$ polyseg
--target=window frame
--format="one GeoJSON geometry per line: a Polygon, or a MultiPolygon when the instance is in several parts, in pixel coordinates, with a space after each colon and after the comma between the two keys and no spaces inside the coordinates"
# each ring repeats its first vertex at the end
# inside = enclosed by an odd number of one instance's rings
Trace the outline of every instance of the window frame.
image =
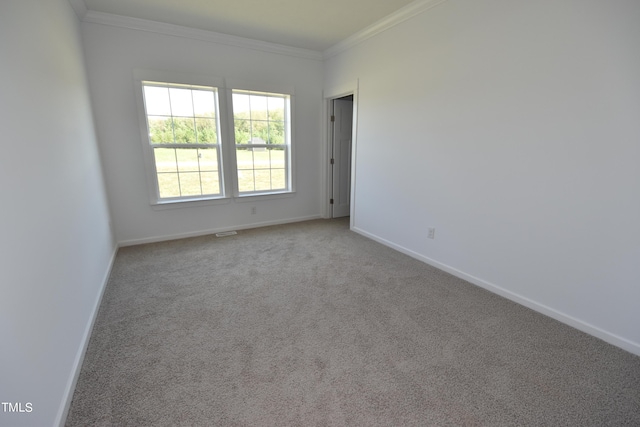
{"type": "MultiPolygon", "coordinates": [[[[174,201],[180,201],[222,198],[225,192],[224,184],[221,145],[222,141],[219,105],[219,89],[211,86],[191,85],[143,80],[141,83],[143,91],[143,99],[145,106],[145,123],[147,127],[147,139],[153,160],[150,166],[154,175],[155,192],[158,200],[164,203],[170,203],[174,201]],[[211,91],[213,95],[215,117],[209,120],[215,120],[216,136],[216,142],[212,143],[192,142],[153,142],[151,139],[150,118],[159,117],[169,118],[173,121],[186,118],[192,119],[196,138],[198,137],[196,122],[197,118],[203,118],[194,111],[192,115],[185,115],[177,114],[170,110],[168,115],[149,114],[147,107],[147,94],[146,89],[151,87],[164,88],[169,90],[176,89],[211,91]],[[217,168],[216,172],[218,185],[218,193],[171,196],[162,196],[160,190],[160,175],[166,173],[175,173],[173,172],[165,172],[158,170],[158,161],[156,149],[187,149],[206,150],[211,149],[215,150],[215,154],[217,168]]],[[[178,159],[178,151],[173,151],[176,159],[176,172],[179,185],[179,191],[182,192],[182,184],[181,175],[195,174],[195,171],[180,171],[178,159]]],[[[200,186],[202,192],[202,172],[200,168],[200,161],[198,158],[198,171],[200,186]]]]}
{"type": "MultiPolygon", "coordinates": [[[[251,83],[207,75],[136,69],[133,73],[145,172],[150,205],[155,209],[161,209],[227,203],[233,200],[240,202],[245,201],[289,197],[295,194],[295,110],[294,91],[292,87],[260,83],[251,83]],[[217,108],[218,140],[216,145],[218,152],[218,169],[220,188],[220,195],[183,196],[168,198],[161,198],[159,188],[153,146],[150,140],[144,96],[144,85],[145,81],[153,85],[158,84],[213,87],[217,90],[217,108]],[[239,192],[233,105],[233,90],[287,96],[289,101],[288,135],[286,137],[287,146],[285,159],[286,189],[239,192]]],[[[168,149],[178,144],[168,145],[168,149]]]]}
{"type": "MultiPolygon", "coordinates": [[[[236,83],[229,86],[233,86],[227,89],[227,102],[229,109],[228,125],[230,130],[231,146],[232,155],[230,157],[233,163],[233,175],[232,179],[233,187],[233,198],[239,198],[282,195],[295,193],[294,184],[294,140],[293,132],[294,126],[294,96],[292,88],[271,88],[274,90],[264,90],[265,85],[251,85],[236,83]],[[285,157],[285,182],[286,186],[284,189],[268,190],[240,191],[238,177],[238,167],[237,150],[238,144],[236,140],[235,129],[235,119],[233,105],[233,92],[244,92],[248,94],[263,95],[273,95],[286,97],[288,101],[288,106],[285,106],[285,126],[286,130],[285,135],[285,157]],[[259,86],[263,89],[254,89],[259,86]]],[[[252,149],[260,147],[268,148],[270,144],[251,144],[252,149]]]]}

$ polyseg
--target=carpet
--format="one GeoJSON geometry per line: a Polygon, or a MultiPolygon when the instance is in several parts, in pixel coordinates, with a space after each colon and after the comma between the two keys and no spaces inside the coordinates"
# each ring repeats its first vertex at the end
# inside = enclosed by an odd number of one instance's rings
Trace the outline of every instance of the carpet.
{"type": "Polygon", "coordinates": [[[241,231],[229,237],[206,236],[123,248],[119,249],[90,341],[67,420],[67,426],[611,426],[640,426],[640,358],[350,231],[348,220],[320,220],[241,231]]]}

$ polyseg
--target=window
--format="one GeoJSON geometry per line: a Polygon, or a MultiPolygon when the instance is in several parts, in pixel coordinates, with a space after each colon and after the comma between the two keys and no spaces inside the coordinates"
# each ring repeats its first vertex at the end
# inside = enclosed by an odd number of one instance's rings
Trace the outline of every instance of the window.
{"type": "Polygon", "coordinates": [[[148,141],[153,151],[153,155],[157,189],[159,199],[198,198],[205,196],[218,196],[222,194],[221,179],[219,134],[217,89],[212,87],[191,86],[151,82],[143,82],[143,90],[148,132],[148,141]]]}
{"type": "Polygon", "coordinates": [[[292,168],[291,105],[292,91],[265,92],[238,88],[225,89],[221,80],[217,81],[205,76],[190,77],[180,76],[173,79],[163,73],[137,70],[135,74],[140,90],[138,98],[145,160],[152,206],[172,203],[291,193],[293,189],[292,168]]]}
{"type": "Polygon", "coordinates": [[[290,187],[290,148],[290,99],[288,95],[237,90],[233,90],[233,109],[238,191],[241,194],[258,193],[268,191],[287,191],[290,187]]]}

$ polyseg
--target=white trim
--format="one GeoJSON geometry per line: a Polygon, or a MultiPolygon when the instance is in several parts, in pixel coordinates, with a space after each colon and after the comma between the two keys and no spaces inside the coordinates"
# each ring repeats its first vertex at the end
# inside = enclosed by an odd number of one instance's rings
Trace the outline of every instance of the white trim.
{"type": "Polygon", "coordinates": [[[329,202],[330,198],[332,181],[330,161],[331,143],[331,127],[330,118],[332,106],[332,100],[345,96],[353,95],[352,128],[351,164],[350,209],[350,226],[352,229],[355,225],[356,187],[357,141],[358,112],[359,94],[359,79],[323,90],[323,96],[325,104],[324,114],[325,112],[323,131],[323,140],[325,144],[324,156],[321,156],[324,187],[323,193],[324,205],[324,218],[331,218],[331,206],[329,202]]]}
{"type": "Polygon", "coordinates": [[[317,51],[293,47],[257,40],[224,34],[220,33],[165,23],[95,11],[88,11],[82,19],[83,22],[100,24],[130,29],[150,32],[221,44],[290,56],[319,61],[322,61],[323,57],[322,53],[317,51]]]}
{"type": "Polygon", "coordinates": [[[330,162],[332,151],[332,144],[333,134],[332,136],[333,124],[330,118],[333,113],[333,101],[334,97],[329,97],[325,94],[324,98],[323,121],[322,132],[323,130],[323,136],[322,140],[325,145],[322,155],[320,156],[321,162],[322,181],[324,184],[322,188],[322,194],[323,218],[328,219],[332,218],[332,207],[330,203],[330,199],[332,194],[332,166],[330,162]]]}
{"type": "MultiPolygon", "coordinates": [[[[175,84],[183,84],[189,86],[196,86],[200,85],[212,89],[216,100],[216,119],[218,131],[218,143],[209,145],[211,148],[215,148],[219,166],[223,164],[222,153],[222,122],[220,118],[222,111],[220,107],[220,92],[224,90],[224,79],[204,74],[195,74],[177,73],[159,70],[133,69],[135,91],[141,140],[149,193],[149,202],[153,209],[173,204],[205,202],[209,204],[217,204],[221,200],[228,198],[224,186],[219,186],[220,194],[204,195],[190,197],[186,196],[181,196],[173,198],[161,198],[160,194],[153,148],[158,148],[150,143],[145,99],[144,98],[144,83],[150,81],[160,87],[169,87],[175,84]]],[[[224,183],[223,175],[219,168],[218,175],[220,182],[224,183]]],[[[198,144],[186,144],[185,148],[193,148],[198,144]]],[[[169,144],[166,148],[176,148],[169,144]]]]}
{"type": "Polygon", "coordinates": [[[401,23],[442,3],[448,0],[417,0],[358,32],[330,47],[323,52],[323,58],[327,59],[355,46],[360,43],[401,23]]]}
{"type": "Polygon", "coordinates": [[[82,339],[72,366],[71,373],[64,391],[64,396],[57,414],[54,425],[64,427],[72,401],[89,343],[106,288],[108,282],[113,268],[119,247],[115,245],[112,252],[111,258],[103,278],[102,283],[92,309],[89,320],[83,334],[82,339]]]}
{"type": "Polygon", "coordinates": [[[277,94],[288,95],[291,97],[295,96],[295,86],[281,84],[263,81],[252,80],[237,78],[232,76],[230,77],[225,77],[225,88],[231,90],[257,92],[271,94],[277,94]]]}
{"type": "Polygon", "coordinates": [[[219,205],[228,204],[232,202],[233,198],[218,196],[220,197],[212,197],[202,196],[198,198],[189,199],[185,198],[163,199],[150,204],[151,208],[156,211],[160,211],[170,209],[180,209],[204,206],[219,205]]]}
{"type": "Polygon", "coordinates": [[[358,123],[359,101],[359,78],[355,83],[355,89],[353,93],[352,122],[352,135],[351,158],[351,177],[350,200],[350,228],[355,228],[356,212],[356,180],[357,174],[356,174],[358,151],[358,123]]]}
{"type": "Polygon", "coordinates": [[[357,91],[359,83],[358,79],[336,86],[328,88],[323,90],[323,95],[325,99],[333,99],[342,97],[350,95],[357,91]]]}
{"type": "Polygon", "coordinates": [[[254,193],[244,194],[233,198],[232,200],[236,203],[247,203],[264,200],[280,199],[285,198],[290,198],[296,195],[296,191],[281,191],[283,192],[261,193],[254,193]]]}
{"type": "MultiPolygon", "coordinates": [[[[143,152],[145,172],[149,194],[149,203],[154,210],[228,203],[229,200],[255,196],[266,197],[295,193],[295,175],[296,171],[295,152],[295,88],[291,86],[268,84],[260,84],[256,82],[244,82],[239,79],[219,77],[203,74],[192,74],[162,70],[133,69],[133,74],[141,142],[143,152]],[[220,186],[220,195],[181,196],[161,199],[153,150],[160,145],[149,144],[149,133],[147,115],[143,89],[146,83],[161,87],[177,84],[192,86],[205,86],[213,89],[216,95],[216,117],[218,128],[218,142],[215,146],[218,157],[220,186]],[[288,113],[285,118],[288,127],[285,151],[287,162],[286,172],[287,176],[287,188],[283,190],[256,191],[240,194],[238,187],[233,105],[233,90],[256,92],[263,94],[279,95],[288,100],[288,113]]],[[[166,148],[195,147],[199,144],[161,144],[166,148]]]]}
{"type": "Polygon", "coordinates": [[[214,234],[228,231],[250,229],[268,226],[277,225],[300,222],[318,219],[321,219],[321,215],[317,214],[315,215],[278,220],[259,222],[247,224],[204,230],[194,232],[182,233],[152,237],[140,239],[134,239],[118,242],[120,247],[159,242],[180,239],[214,234]]]}
{"type": "Polygon", "coordinates": [[[138,82],[146,81],[150,81],[171,84],[183,84],[189,86],[205,86],[219,88],[217,89],[224,88],[225,82],[224,78],[215,75],[198,73],[187,73],[167,70],[149,69],[140,69],[136,68],[133,71],[134,80],[138,82]]]}
{"type": "Polygon", "coordinates": [[[396,244],[378,236],[356,227],[352,227],[352,231],[356,232],[375,241],[451,274],[455,276],[503,297],[563,323],[636,355],[640,356],[640,344],[629,340],[590,324],[571,316],[505,289],[492,283],[468,274],[457,269],[422,255],[416,252],[396,244]]]}

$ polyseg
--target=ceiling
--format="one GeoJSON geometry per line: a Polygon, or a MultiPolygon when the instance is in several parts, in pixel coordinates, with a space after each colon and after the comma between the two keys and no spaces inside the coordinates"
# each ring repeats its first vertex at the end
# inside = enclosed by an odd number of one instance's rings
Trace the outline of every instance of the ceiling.
{"type": "Polygon", "coordinates": [[[295,47],[319,51],[323,51],[407,5],[415,0],[84,0],[87,11],[100,12],[172,24],[295,47]]]}

